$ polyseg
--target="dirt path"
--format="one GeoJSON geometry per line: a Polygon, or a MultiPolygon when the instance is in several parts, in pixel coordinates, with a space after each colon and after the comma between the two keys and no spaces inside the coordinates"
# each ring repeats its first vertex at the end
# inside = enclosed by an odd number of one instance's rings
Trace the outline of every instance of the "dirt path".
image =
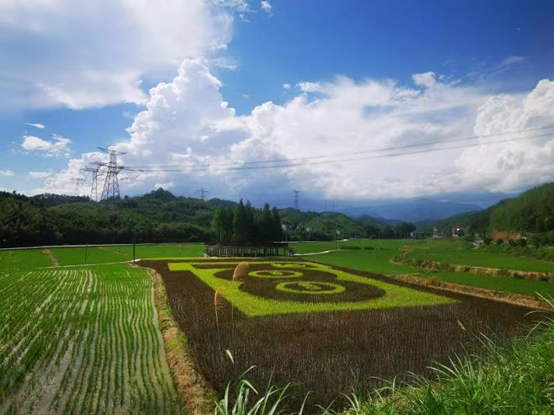
{"type": "Polygon", "coordinates": [[[304,253],[296,253],[292,256],[300,256],[298,257],[305,256],[309,256],[325,254],[333,252],[343,251],[340,249],[335,249],[333,250],[328,250],[320,252],[304,253]]]}
{"type": "Polygon", "coordinates": [[[59,261],[53,254],[49,249],[44,249],[43,252],[48,256],[52,263],[53,268],[54,267],[58,267],[60,266],[59,261]]]}

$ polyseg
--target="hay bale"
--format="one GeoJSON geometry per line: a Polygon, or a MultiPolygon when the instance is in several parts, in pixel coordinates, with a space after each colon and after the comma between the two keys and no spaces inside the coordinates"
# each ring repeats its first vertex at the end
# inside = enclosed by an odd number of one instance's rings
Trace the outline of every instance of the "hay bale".
{"type": "Polygon", "coordinates": [[[234,271],[232,279],[234,280],[232,281],[238,281],[245,278],[248,275],[249,271],[249,266],[248,262],[242,262],[237,265],[237,266],[234,271]]]}

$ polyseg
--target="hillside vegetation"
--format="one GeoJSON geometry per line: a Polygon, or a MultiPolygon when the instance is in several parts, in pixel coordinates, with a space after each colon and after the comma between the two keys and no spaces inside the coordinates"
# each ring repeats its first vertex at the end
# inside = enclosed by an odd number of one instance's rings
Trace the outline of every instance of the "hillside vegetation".
{"type": "Polygon", "coordinates": [[[524,193],[517,198],[509,201],[497,207],[492,211],[491,220],[491,225],[493,229],[514,232],[531,232],[535,233],[554,232],[554,183],[549,183],[530,190],[524,193]]]}
{"type": "MultiPolygon", "coordinates": [[[[96,203],[85,197],[74,197],[49,194],[29,197],[12,193],[0,192],[0,245],[6,247],[63,244],[99,244],[145,242],[206,242],[212,240],[220,240],[220,233],[212,226],[215,212],[224,208],[233,213],[239,204],[219,199],[207,201],[188,197],[178,197],[161,188],[145,195],[96,203]]],[[[395,235],[394,229],[387,225],[375,225],[375,220],[371,220],[371,226],[366,224],[367,218],[358,223],[345,215],[338,213],[303,212],[293,209],[281,209],[275,212],[288,227],[288,238],[297,239],[331,240],[336,237],[373,236],[379,232],[390,237],[395,235]]],[[[253,209],[252,213],[255,219],[262,221],[263,209],[253,209]]],[[[271,235],[279,235],[276,229],[271,235]]]]}
{"type": "Polygon", "coordinates": [[[466,225],[466,233],[475,233],[492,235],[494,231],[501,231],[510,234],[520,234],[531,237],[533,244],[537,245],[552,244],[554,240],[554,183],[548,183],[528,190],[516,198],[504,200],[482,211],[466,213],[454,216],[443,221],[438,222],[435,226],[448,232],[455,225],[466,225]]]}

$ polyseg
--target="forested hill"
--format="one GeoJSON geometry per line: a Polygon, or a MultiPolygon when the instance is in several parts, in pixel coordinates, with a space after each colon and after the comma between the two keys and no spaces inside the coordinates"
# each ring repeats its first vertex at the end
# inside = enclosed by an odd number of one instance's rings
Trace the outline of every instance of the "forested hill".
{"type": "Polygon", "coordinates": [[[330,212],[318,213],[320,212],[302,212],[291,208],[279,210],[282,221],[292,227],[293,231],[290,236],[292,240],[328,240],[336,238],[364,237],[371,238],[404,238],[408,236],[410,232],[416,229],[415,225],[411,223],[389,221],[381,218],[377,218],[366,215],[354,219],[342,213],[330,212]]]}
{"type": "Polygon", "coordinates": [[[8,193],[0,193],[0,240],[3,246],[19,246],[57,244],[109,243],[155,242],[190,241],[203,241],[209,239],[210,224],[215,206],[199,199],[182,197],[176,197],[169,192],[159,189],[146,195],[96,203],[87,198],[75,198],[57,195],[43,195],[30,197],[8,193]]]}
{"type": "Polygon", "coordinates": [[[530,190],[520,195],[518,198],[510,200],[494,209],[491,216],[491,225],[492,229],[514,232],[528,232],[535,233],[554,232],[554,183],[548,183],[530,190]]]}
{"type": "Polygon", "coordinates": [[[486,233],[490,234],[494,231],[504,231],[510,233],[518,233],[528,235],[539,235],[546,241],[554,242],[554,183],[548,183],[528,190],[516,198],[504,200],[486,210],[458,215],[437,223],[437,227],[447,230],[455,225],[466,225],[468,232],[477,233],[486,233]]]}
{"type": "MultiPolygon", "coordinates": [[[[61,244],[107,243],[157,242],[167,242],[206,241],[213,240],[215,236],[212,230],[212,219],[217,208],[224,207],[233,211],[239,205],[235,202],[218,199],[207,201],[186,197],[178,197],[162,188],[142,196],[128,197],[96,203],[85,197],[75,197],[50,194],[28,197],[11,193],[0,192],[0,242],[3,247],[61,244]]],[[[375,225],[379,220],[372,220],[370,226],[362,221],[358,223],[343,214],[333,213],[301,212],[294,209],[282,209],[278,211],[282,222],[288,225],[289,231],[287,237],[294,239],[332,239],[336,235],[341,237],[360,236],[371,236],[381,231],[375,225]]],[[[254,216],[262,215],[262,211],[254,209],[254,216]]]]}

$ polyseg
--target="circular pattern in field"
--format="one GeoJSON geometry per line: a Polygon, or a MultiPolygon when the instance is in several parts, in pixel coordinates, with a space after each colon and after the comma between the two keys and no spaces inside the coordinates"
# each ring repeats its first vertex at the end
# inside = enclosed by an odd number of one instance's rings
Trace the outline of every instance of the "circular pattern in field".
{"type": "MultiPolygon", "coordinates": [[[[279,301],[318,302],[356,302],[383,297],[386,291],[371,284],[340,280],[334,273],[316,268],[310,264],[290,263],[281,263],[277,262],[265,264],[250,262],[250,272],[240,280],[239,290],[258,297],[279,301]]],[[[214,277],[226,280],[232,280],[234,268],[230,267],[226,269],[222,269],[215,272],[214,277]]]]}
{"type": "Polygon", "coordinates": [[[297,278],[303,276],[303,272],[288,270],[260,270],[256,271],[252,271],[247,275],[260,278],[278,279],[287,278],[297,278]]]}
{"type": "Polygon", "coordinates": [[[333,283],[313,281],[302,281],[296,282],[284,282],[277,284],[276,289],[280,291],[312,295],[323,295],[336,294],[341,293],[345,291],[345,287],[341,285],[333,283]]]}
{"type": "Polygon", "coordinates": [[[303,277],[291,278],[273,278],[269,279],[249,276],[241,283],[239,290],[263,298],[279,301],[318,302],[357,302],[380,297],[385,295],[385,291],[373,285],[341,280],[337,280],[336,275],[318,270],[305,270],[303,277]]]}
{"type": "Polygon", "coordinates": [[[307,264],[295,263],[282,263],[276,262],[272,264],[272,265],[277,268],[306,268],[307,266],[307,264]]]}

